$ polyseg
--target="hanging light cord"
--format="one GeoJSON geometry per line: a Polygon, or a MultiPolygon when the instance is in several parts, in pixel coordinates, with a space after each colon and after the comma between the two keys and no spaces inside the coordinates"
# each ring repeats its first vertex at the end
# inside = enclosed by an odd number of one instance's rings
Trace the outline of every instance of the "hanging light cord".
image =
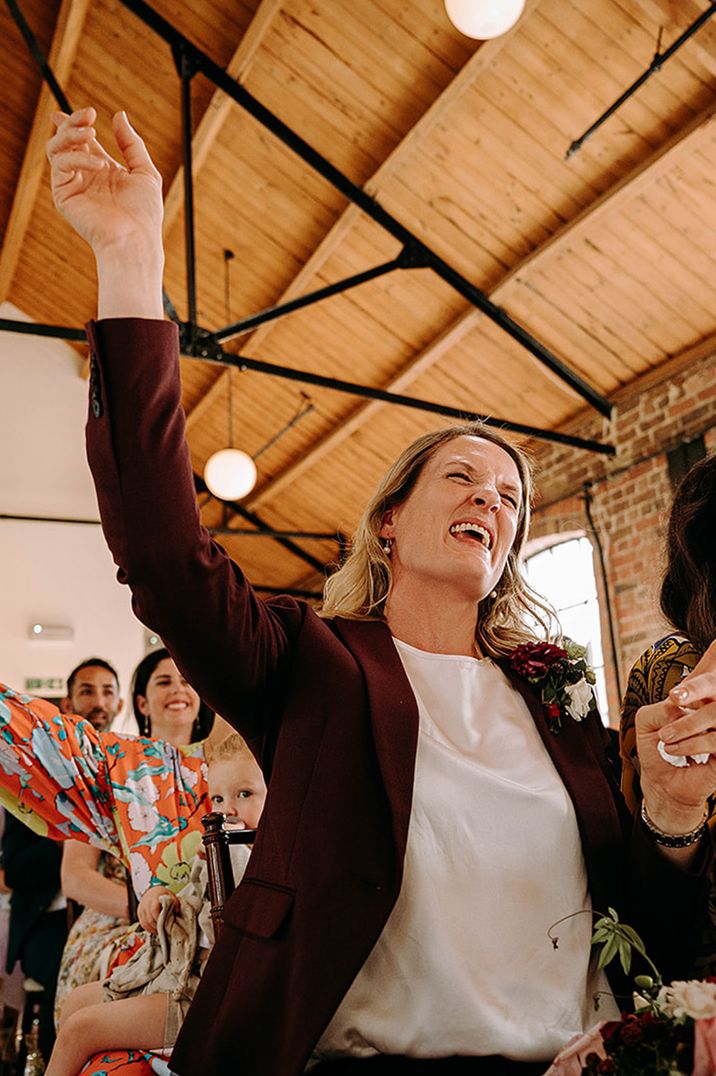
{"type": "MultiPolygon", "coordinates": [[[[226,323],[230,322],[230,310],[231,306],[230,297],[230,272],[229,263],[234,259],[235,255],[232,250],[225,248],[223,252],[224,264],[224,292],[225,314],[226,323]]],[[[230,365],[227,370],[228,376],[228,448],[234,448],[233,433],[233,369],[230,365]]]]}
{"type": "MultiPolygon", "coordinates": [[[[290,421],[268,440],[252,457],[254,461],[270,448],[286,433],[304,417],[314,410],[314,406],[308,395],[301,392],[302,399],[297,411],[290,421]]],[[[224,297],[226,324],[230,322],[231,318],[230,285],[230,272],[229,263],[236,257],[231,249],[224,249],[224,297]]],[[[233,433],[233,367],[229,366],[227,370],[228,376],[228,448],[234,448],[233,433]]]]}

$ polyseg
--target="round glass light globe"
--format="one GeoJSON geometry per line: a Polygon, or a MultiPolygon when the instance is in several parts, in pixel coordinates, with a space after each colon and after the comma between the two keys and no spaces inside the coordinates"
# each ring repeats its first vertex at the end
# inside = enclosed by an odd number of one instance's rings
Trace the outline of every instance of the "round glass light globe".
{"type": "Polygon", "coordinates": [[[257,478],[257,470],[253,459],[245,451],[228,448],[217,451],[207,461],[204,471],[204,479],[211,493],[220,499],[229,501],[238,500],[245,496],[254,488],[257,478]]]}
{"type": "Polygon", "coordinates": [[[480,40],[485,40],[500,36],[512,27],[522,14],[525,0],[445,0],[445,6],[448,17],[455,27],[466,36],[480,40]]]}

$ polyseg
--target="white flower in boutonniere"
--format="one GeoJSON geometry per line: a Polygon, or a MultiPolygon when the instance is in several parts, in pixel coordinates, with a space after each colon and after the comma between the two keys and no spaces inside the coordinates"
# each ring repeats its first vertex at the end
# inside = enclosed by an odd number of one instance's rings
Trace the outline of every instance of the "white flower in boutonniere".
{"type": "Polygon", "coordinates": [[[673,1019],[679,1020],[687,1017],[694,1020],[709,1019],[716,1016],[716,983],[705,981],[693,980],[691,981],[675,981],[668,985],[661,987],[657,999],[657,1004],[660,1010],[673,1019]]]}
{"type": "Polygon", "coordinates": [[[597,711],[593,689],[595,674],[586,661],[586,649],[569,640],[565,640],[563,647],[544,642],[521,644],[508,655],[509,666],[519,675],[539,688],[550,730],[555,734],[560,732],[565,714],[578,721],[597,711]]]}
{"type": "Polygon", "coordinates": [[[593,691],[591,686],[586,679],[580,679],[576,684],[566,684],[565,691],[569,698],[567,705],[568,712],[575,720],[580,721],[584,719],[588,714],[593,705],[593,691]]]}

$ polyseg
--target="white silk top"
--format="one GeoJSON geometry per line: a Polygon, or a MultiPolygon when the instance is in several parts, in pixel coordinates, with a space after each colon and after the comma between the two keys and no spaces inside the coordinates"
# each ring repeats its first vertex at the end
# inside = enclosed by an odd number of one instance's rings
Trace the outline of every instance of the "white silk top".
{"type": "Polygon", "coordinates": [[[544,746],[524,700],[493,661],[424,652],[394,640],[418,704],[420,722],[413,797],[401,892],[382,934],[317,1046],[318,1057],[382,1053],[424,1057],[495,1054],[524,1061],[550,1061],[569,1037],[601,1020],[619,1018],[605,975],[590,966],[591,915],[581,915],[556,927],[560,947],[555,951],[547,931],[560,918],[591,907],[584,860],[573,805],[544,746]],[[592,996],[603,990],[597,1014],[592,996]]]}

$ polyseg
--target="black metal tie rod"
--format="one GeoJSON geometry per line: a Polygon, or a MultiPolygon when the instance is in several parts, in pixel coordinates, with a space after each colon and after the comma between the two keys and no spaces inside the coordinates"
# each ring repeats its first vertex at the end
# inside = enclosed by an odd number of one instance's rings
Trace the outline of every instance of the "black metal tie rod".
{"type": "Polygon", "coordinates": [[[314,385],[339,392],[454,418],[462,422],[476,421],[524,436],[570,446],[609,456],[617,454],[614,445],[581,438],[556,431],[546,430],[470,411],[466,409],[436,403],[351,382],[222,351],[218,346],[212,346],[211,335],[207,334],[206,338],[199,340],[193,350],[186,351],[187,357],[198,358],[286,379],[314,385]]]}
{"type": "Polygon", "coordinates": [[[497,324],[601,414],[611,417],[611,403],[599,393],[478,288],[418,238],[378,203],[268,109],[143,0],[121,0],[122,4],[136,15],[175,51],[183,50],[190,59],[192,67],[223,91],[353,203],[405,246],[412,245],[419,250],[431,269],[469,302],[497,324]]]}
{"type": "Polygon", "coordinates": [[[398,257],[367,270],[296,298],[268,308],[256,314],[248,316],[211,334],[214,341],[222,341],[244,335],[262,324],[285,316],[290,313],[348,290],[400,268],[415,268],[414,260],[407,254],[404,249],[398,257]]]}
{"type": "MultiPolygon", "coordinates": [[[[276,541],[292,554],[298,557],[318,572],[325,574],[329,567],[296,544],[292,539],[283,537],[273,537],[276,541]]],[[[249,510],[238,502],[225,502],[230,510],[245,520],[257,527],[259,531],[268,531],[273,529],[257,514],[249,510]]],[[[198,495],[209,491],[203,478],[194,471],[193,475],[195,488],[198,495]]],[[[277,591],[278,594],[286,591],[277,591]]]]}
{"type": "MultiPolygon", "coordinates": [[[[198,340],[190,341],[186,333],[186,326],[181,325],[182,353],[187,357],[223,365],[229,365],[297,382],[315,385],[330,390],[457,419],[461,421],[481,421],[488,425],[540,440],[570,446],[603,455],[614,456],[617,448],[613,445],[484,415],[461,408],[395,393],[360,384],[226,352],[214,342],[211,333],[200,332],[198,340]]],[[[0,330],[32,335],[49,336],[86,341],[86,334],[83,330],[41,325],[8,319],[0,319],[0,330]]]]}
{"type": "Polygon", "coordinates": [[[684,43],[700,29],[702,25],[716,13],[716,3],[711,3],[709,7],[662,53],[657,50],[649,66],[600,116],[582,135],[571,143],[565,155],[566,160],[570,159],[575,153],[579,151],[588,138],[597,130],[647,81],[681,48],[684,43]]]}

